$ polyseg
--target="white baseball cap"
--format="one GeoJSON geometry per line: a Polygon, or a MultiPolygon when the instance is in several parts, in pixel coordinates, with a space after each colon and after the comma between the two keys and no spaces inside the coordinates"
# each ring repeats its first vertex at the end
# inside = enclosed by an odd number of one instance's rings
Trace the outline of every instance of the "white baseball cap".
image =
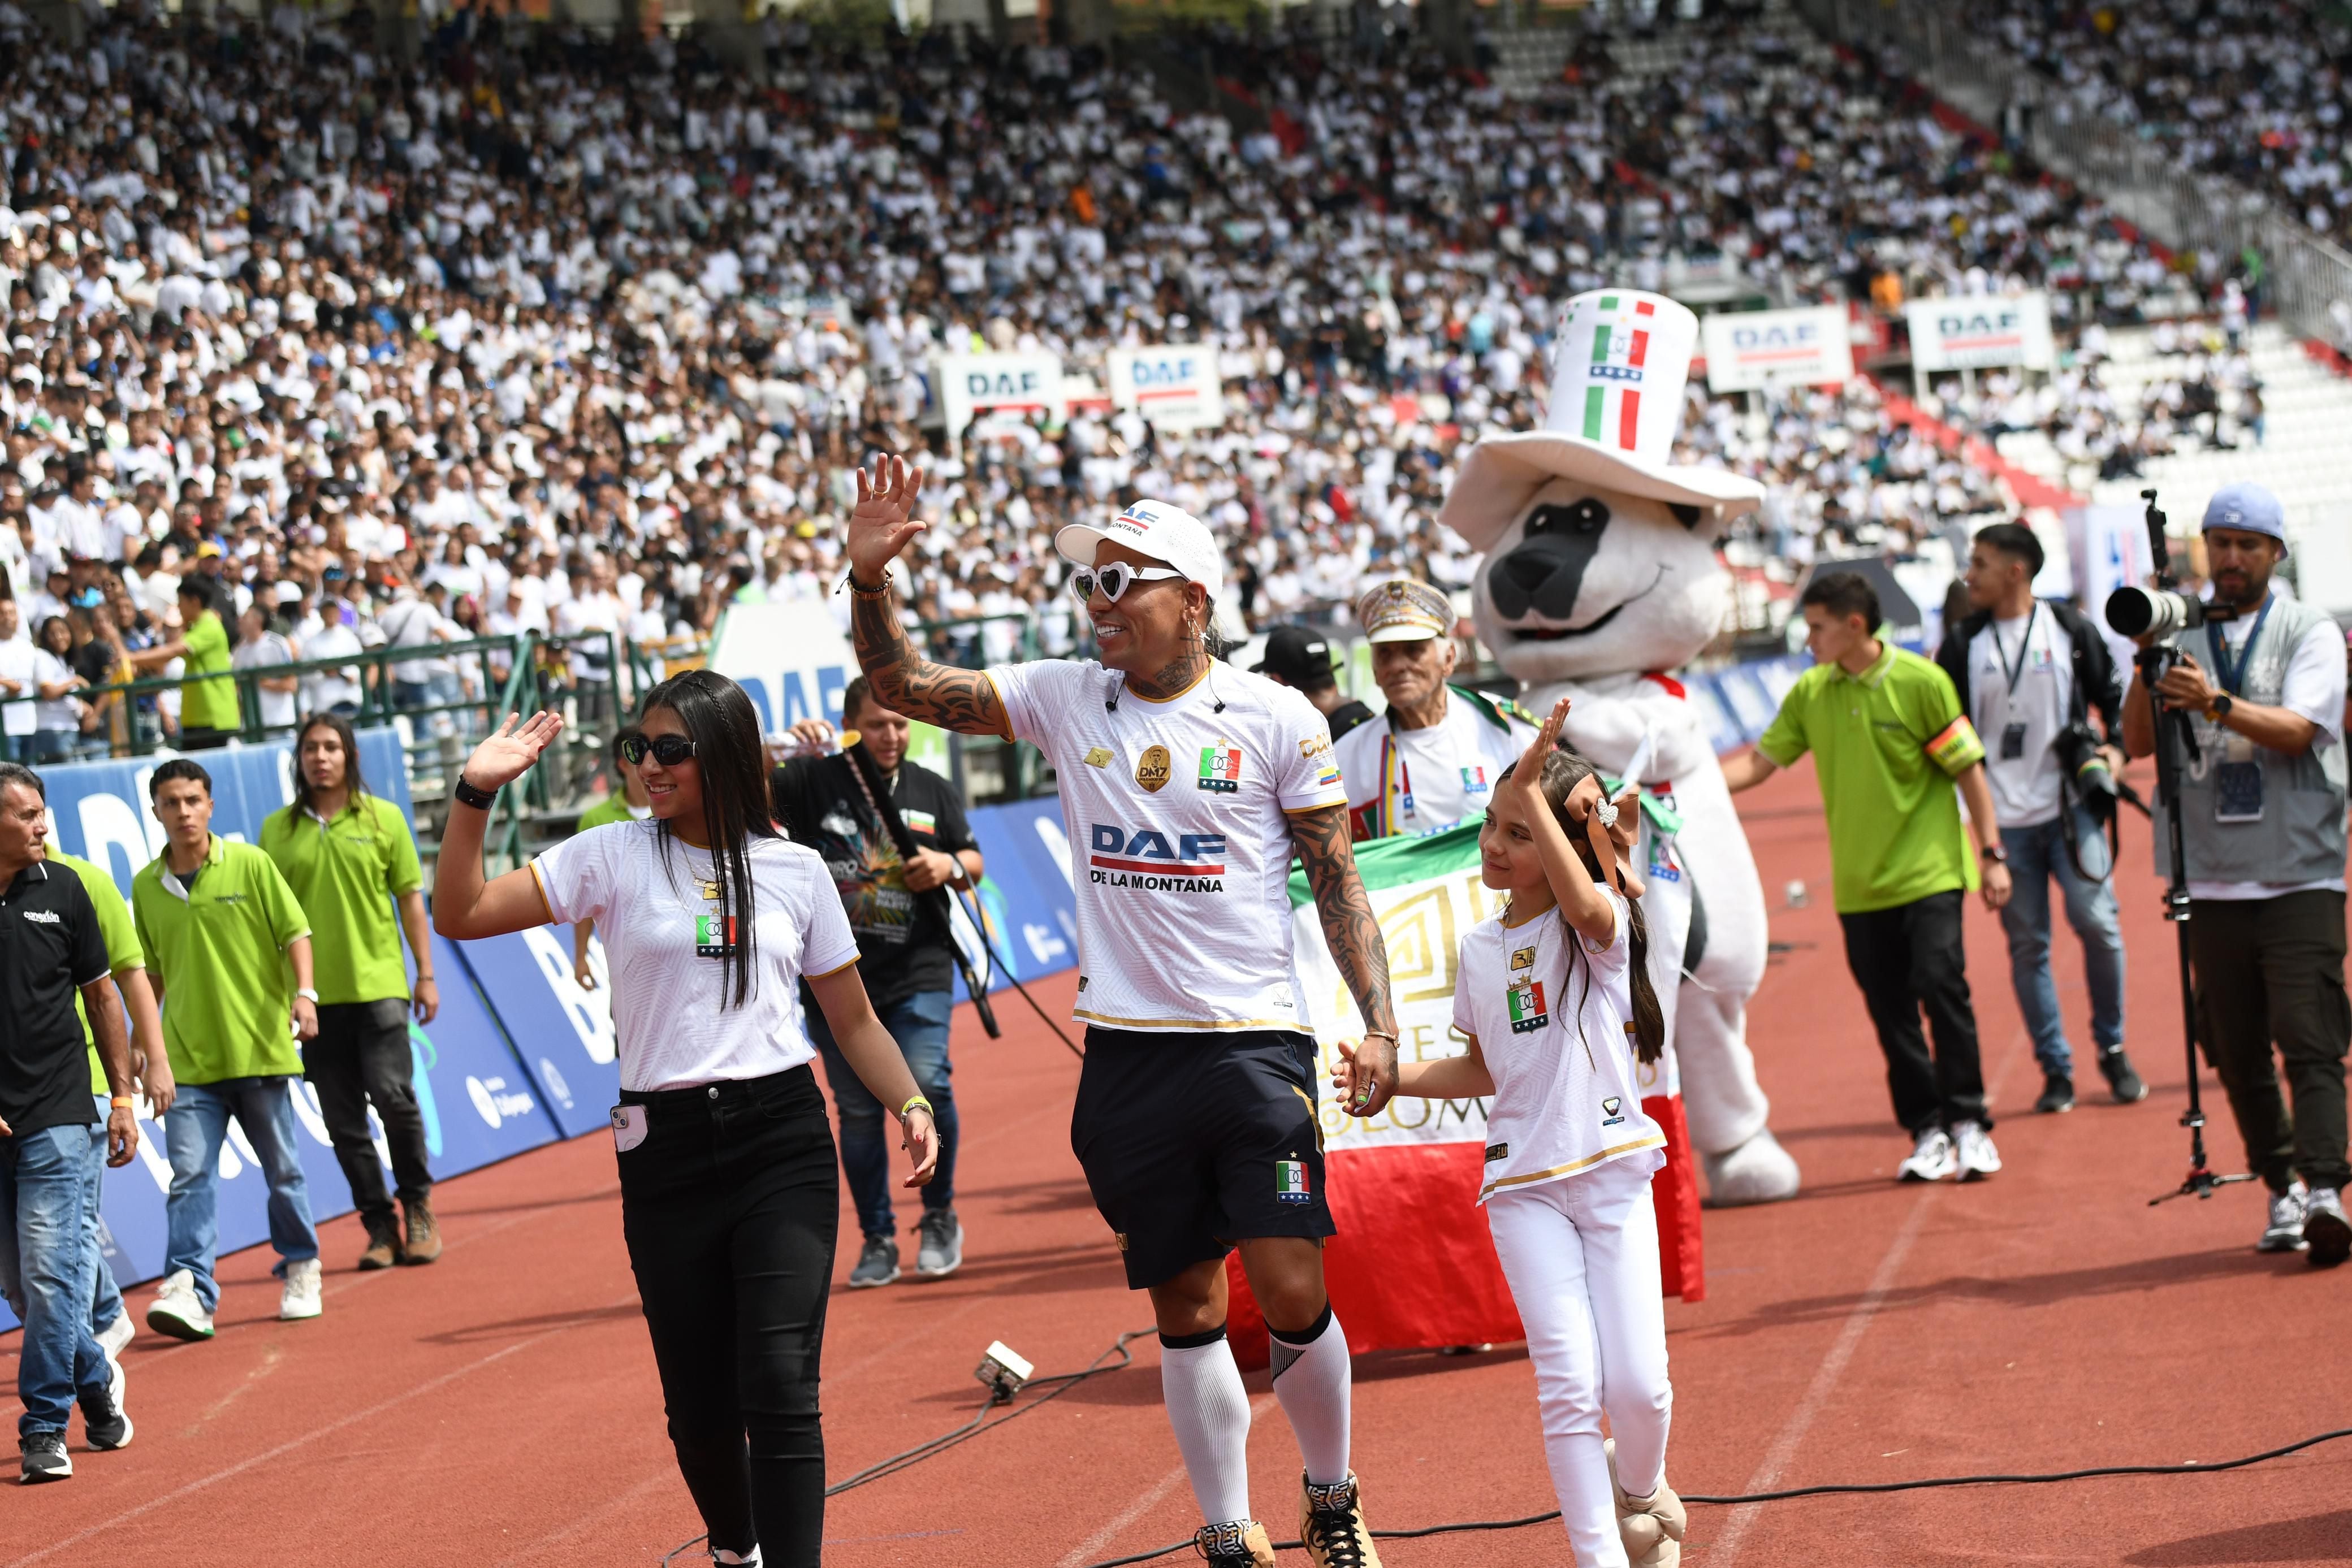
{"type": "Polygon", "coordinates": [[[1204,522],[1165,501],[1140,499],[1101,526],[1072,523],[1059,529],[1054,541],[1058,553],[1076,565],[1093,566],[1098,544],[1106,541],[1122,545],[1177,570],[1186,580],[1202,584],[1212,599],[1222,599],[1224,587],[1224,561],[1215,538],[1204,522]]]}

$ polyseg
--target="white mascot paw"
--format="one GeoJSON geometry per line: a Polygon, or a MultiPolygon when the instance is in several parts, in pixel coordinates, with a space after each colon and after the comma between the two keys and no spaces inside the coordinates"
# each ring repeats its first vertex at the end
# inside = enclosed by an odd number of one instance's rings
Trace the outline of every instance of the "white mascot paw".
{"type": "Polygon", "coordinates": [[[1699,1155],[1708,1188],[1706,1206],[1716,1207],[1737,1207],[1780,1201],[1797,1196],[1801,1183],[1801,1170],[1792,1156],[1780,1145],[1769,1129],[1760,1129],[1738,1147],[1720,1155],[1699,1155]]]}

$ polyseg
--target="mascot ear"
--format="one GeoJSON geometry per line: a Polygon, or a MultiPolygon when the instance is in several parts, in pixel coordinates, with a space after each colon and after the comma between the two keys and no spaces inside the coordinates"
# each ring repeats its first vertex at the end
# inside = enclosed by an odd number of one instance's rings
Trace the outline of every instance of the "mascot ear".
{"type": "Polygon", "coordinates": [[[1685,504],[1669,504],[1668,510],[1687,528],[1696,528],[1704,513],[1698,506],[1685,504]]]}

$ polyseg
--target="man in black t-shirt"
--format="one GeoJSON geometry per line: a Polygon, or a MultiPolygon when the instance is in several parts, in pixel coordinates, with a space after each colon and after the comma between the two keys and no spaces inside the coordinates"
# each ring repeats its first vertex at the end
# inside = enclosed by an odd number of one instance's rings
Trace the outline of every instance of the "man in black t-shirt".
{"type": "Polygon", "coordinates": [[[0,1247],[6,1249],[10,1303],[25,1324],[18,1356],[22,1478],[26,1483],[64,1479],[73,1473],[65,1441],[69,1414],[79,1400],[91,1448],[118,1449],[131,1437],[117,1374],[89,1329],[95,1255],[83,1246],[85,1208],[92,1200],[89,1076],[76,994],[85,998],[97,1050],[113,1096],[108,1120],[108,1164],[129,1162],[139,1134],[132,1116],[129,1047],[121,1013],[106,991],[110,965],[95,911],[78,876],[46,862],[45,791],[38,776],[16,763],[0,763],[0,1247]]]}
{"type": "MultiPolygon", "coordinates": [[[[877,793],[846,753],[799,756],[773,770],[772,790],[776,817],[792,839],[818,852],[831,869],[864,961],[860,967],[875,1010],[898,1042],[922,1093],[931,1102],[940,1141],[937,1175],[924,1191],[917,1267],[919,1278],[942,1278],[961,1264],[962,1229],[952,1207],[953,1163],[960,1135],[948,1054],[953,967],[948,887],[969,887],[983,870],[960,798],[950,781],[905,758],[911,721],[873,700],[861,675],[845,692],[843,740],[854,736],[882,789],[877,793]],[[915,852],[904,857],[884,811],[895,814],[915,852]]],[[[889,1285],[900,1273],[888,1176],[885,1111],[838,1051],[820,1009],[806,1008],[809,1033],[823,1055],[841,1122],[841,1156],[866,1240],[848,1282],[854,1289],[889,1285]]],[[[833,745],[834,729],[820,719],[794,725],[793,737],[812,752],[833,745]]]]}

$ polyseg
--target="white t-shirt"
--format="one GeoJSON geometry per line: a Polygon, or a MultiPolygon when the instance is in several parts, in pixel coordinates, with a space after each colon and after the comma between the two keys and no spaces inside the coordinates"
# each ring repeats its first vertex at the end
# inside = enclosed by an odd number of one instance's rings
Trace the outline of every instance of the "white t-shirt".
{"type": "MultiPolygon", "coordinates": [[[[56,698],[43,698],[37,703],[36,728],[44,731],[77,731],[79,724],[79,709],[74,697],[67,695],[56,698]]],[[[46,648],[36,648],[34,657],[34,679],[41,686],[52,686],[72,680],[76,674],[62,659],[46,648]]]]}
{"type": "MultiPolygon", "coordinates": [[[[2314,747],[2345,744],[2343,718],[2347,685],[2344,638],[2333,621],[2322,618],[2295,647],[2283,680],[2280,706],[2314,723],[2321,732],[2314,747]]],[[[2293,883],[2228,883],[2190,880],[2188,890],[2192,899],[2235,900],[2267,899],[2302,891],[2346,891],[2346,880],[2341,876],[2293,883]]],[[[2217,623],[2233,666],[2239,662],[2256,618],[2251,615],[2217,623]]],[[[2189,634],[2181,639],[2183,648],[2207,668],[2208,680],[2219,689],[2220,674],[2211,668],[2211,648],[2203,634],[2189,634]]]]}
{"type": "MultiPolygon", "coordinates": [[[[255,670],[294,663],[290,646],[282,635],[273,631],[265,631],[259,638],[240,644],[232,652],[231,665],[236,670],[255,670]]],[[[271,727],[291,727],[297,720],[298,693],[294,691],[275,691],[257,685],[262,724],[271,727]]]]}
{"type": "Polygon", "coordinates": [[[1990,622],[1969,643],[1968,653],[1972,720],[1985,747],[1987,775],[2000,827],[2026,827],[2055,821],[2061,806],[2062,768],[2053,748],[2067,723],[2072,694],[2072,637],[2039,604],[2028,616],[1990,622]],[[2020,756],[2009,758],[2005,738],[2011,724],[2023,726],[2020,756]]]}
{"type": "Polygon", "coordinates": [[[37,704],[35,694],[40,652],[26,638],[0,641],[0,677],[16,685],[21,696],[0,704],[0,733],[10,737],[33,735],[37,727],[37,704]]]}
{"type": "Polygon", "coordinates": [[[1336,748],[1352,816],[1362,821],[1386,800],[1385,833],[1420,835],[1449,828],[1486,810],[1501,771],[1519,758],[1535,737],[1535,729],[1514,721],[1501,727],[1459,693],[1449,693],[1444,716],[1437,725],[1419,729],[1394,727],[1383,718],[1361,724],[1341,738],[1336,748]]]}
{"type": "MultiPolygon", "coordinates": [[[[305,706],[309,712],[327,712],[339,704],[358,704],[363,695],[359,681],[347,677],[342,669],[330,669],[303,675],[305,706]]],[[[333,618],[306,640],[301,652],[303,661],[320,660],[359,653],[364,646],[356,632],[333,618]]]]}
{"type": "Polygon", "coordinates": [[[1288,814],[1342,805],[1344,799],[1323,716],[1298,692],[1220,664],[1183,695],[1158,703],[1124,689],[1123,676],[1093,662],[1045,661],[989,669],[1016,738],[1039,746],[1057,772],[1077,914],[1081,977],[1074,1018],[1113,1029],[1180,1032],[1305,1029],[1297,998],[1287,885],[1292,851],[1288,814]]]}
{"type": "Polygon", "coordinates": [[[748,841],[754,905],[754,988],[740,1008],[722,1007],[722,945],[711,855],[665,835],[656,821],[601,825],[551,848],[531,862],[551,919],[563,925],[592,918],[606,947],[623,1088],[645,1092],[771,1076],[814,1059],[798,990],[802,977],[831,975],[858,959],[858,952],[830,873],[817,853],[780,837],[748,841]]]}
{"type": "Polygon", "coordinates": [[[1549,1183],[1630,1155],[1645,1159],[1653,1172],[1664,1164],[1664,1132],[1643,1111],[1633,1035],[1627,904],[1618,894],[1601,889],[1618,915],[1612,940],[1599,946],[1580,937],[1555,908],[1514,928],[1499,915],[1475,925],[1461,938],[1452,1022],[1476,1040],[1495,1083],[1480,1201],[1500,1191],[1549,1183]]]}

